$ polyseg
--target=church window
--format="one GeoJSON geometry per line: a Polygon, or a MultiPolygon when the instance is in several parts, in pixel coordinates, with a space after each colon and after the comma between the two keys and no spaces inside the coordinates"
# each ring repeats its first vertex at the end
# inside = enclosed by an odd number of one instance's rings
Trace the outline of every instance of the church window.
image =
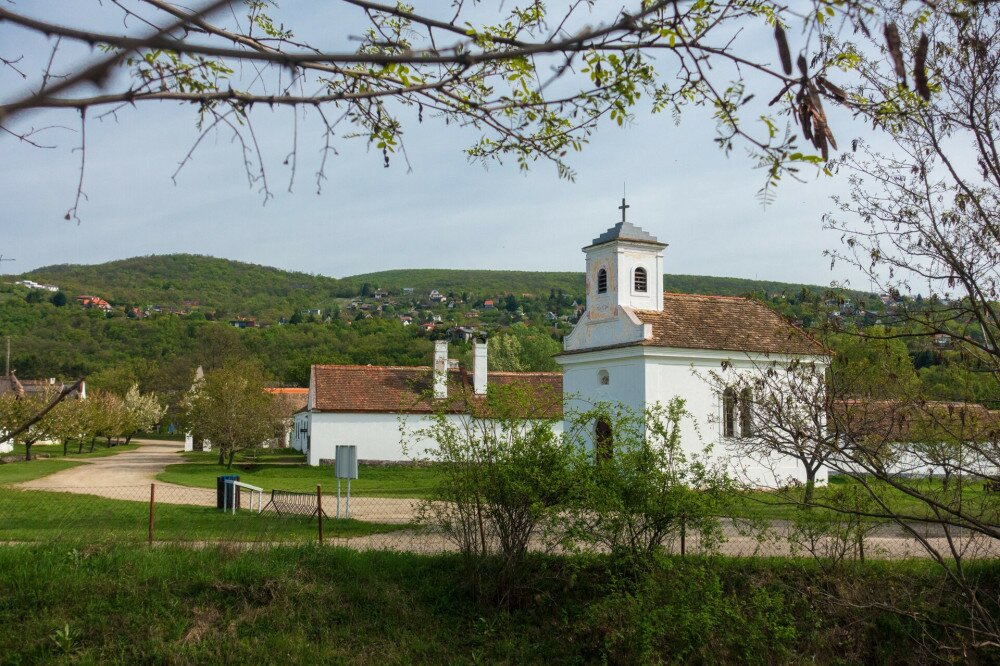
{"type": "Polygon", "coordinates": [[[737,410],[737,400],[736,391],[731,387],[727,387],[724,391],[722,397],[722,415],[723,437],[736,437],[737,410]]]}
{"type": "Polygon", "coordinates": [[[643,293],[647,292],[647,275],[646,268],[635,268],[634,279],[634,291],[643,293]]]}
{"type": "Polygon", "coordinates": [[[742,437],[749,437],[753,435],[752,391],[748,388],[744,388],[740,394],[740,426],[742,437]]]}
{"type": "Polygon", "coordinates": [[[606,419],[602,418],[597,420],[595,428],[595,454],[596,462],[600,463],[611,460],[613,456],[613,432],[610,424],[606,419]]]}
{"type": "Polygon", "coordinates": [[[609,372],[603,369],[598,372],[599,384],[602,385],[609,385],[610,381],[609,372]]]}
{"type": "Polygon", "coordinates": [[[597,293],[602,294],[607,293],[608,288],[608,284],[607,269],[602,268],[598,271],[597,278],[597,293]]]}

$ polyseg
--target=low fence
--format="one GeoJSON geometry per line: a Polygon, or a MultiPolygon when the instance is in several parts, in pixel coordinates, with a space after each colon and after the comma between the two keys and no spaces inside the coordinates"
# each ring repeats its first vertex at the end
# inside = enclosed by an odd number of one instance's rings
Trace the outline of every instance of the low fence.
{"type": "MultiPolygon", "coordinates": [[[[363,496],[351,497],[348,515],[347,499],[317,488],[316,492],[265,491],[259,499],[246,487],[224,500],[227,509],[222,511],[217,490],[161,484],[139,486],[62,487],[39,490],[0,487],[0,544],[66,543],[81,544],[111,543],[205,545],[228,544],[246,547],[309,542],[363,549],[384,549],[427,553],[454,552],[458,546],[438,529],[419,520],[422,499],[363,496]]],[[[797,556],[833,559],[861,559],[927,557],[928,546],[948,552],[953,548],[965,558],[990,558],[1000,556],[1000,542],[974,534],[950,531],[932,523],[902,526],[884,523],[802,523],[791,520],[753,520],[737,517],[719,517],[706,534],[688,527],[682,520],[666,540],[664,549],[677,554],[717,554],[742,557],[797,556]]],[[[531,545],[538,550],[566,550],[562,539],[538,540],[531,545]]]]}

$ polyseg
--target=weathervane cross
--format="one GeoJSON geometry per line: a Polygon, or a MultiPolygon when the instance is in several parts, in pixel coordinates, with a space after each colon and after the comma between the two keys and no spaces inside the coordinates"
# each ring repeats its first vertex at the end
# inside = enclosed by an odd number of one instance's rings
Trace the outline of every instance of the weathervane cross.
{"type": "Polygon", "coordinates": [[[630,208],[630,206],[626,204],[626,200],[623,196],[621,206],[618,207],[622,212],[622,222],[626,222],[626,209],[630,208]]]}

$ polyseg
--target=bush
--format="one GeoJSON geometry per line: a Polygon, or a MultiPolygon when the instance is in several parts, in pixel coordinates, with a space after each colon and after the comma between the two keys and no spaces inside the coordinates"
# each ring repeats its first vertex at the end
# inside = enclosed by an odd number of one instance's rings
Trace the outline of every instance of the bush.
{"type": "Polygon", "coordinates": [[[441,530],[459,549],[466,564],[470,584],[481,596],[492,597],[502,606],[511,606],[520,590],[523,564],[529,549],[551,550],[564,542],[566,517],[582,492],[586,461],[581,452],[565,446],[553,430],[554,419],[545,416],[545,406],[537,404],[536,397],[515,386],[491,387],[484,403],[475,407],[471,415],[454,419],[442,409],[433,419],[432,425],[417,434],[436,441],[428,456],[439,465],[443,478],[420,508],[421,520],[441,530]]]}
{"type": "MultiPolygon", "coordinates": [[[[701,457],[687,455],[681,445],[680,423],[690,416],[685,409],[683,400],[674,398],[666,407],[658,404],[641,415],[601,406],[576,418],[579,424],[594,423],[601,419],[610,424],[613,453],[608,459],[598,460],[591,466],[585,502],[580,503],[576,535],[582,540],[605,548],[636,563],[641,563],[688,534],[699,535],[702,549],[709,549],[721,539],[718,515],[727,487],[725,476],[701,457]]],[[[590,432],[590,427],[573,427],[573,433],[590,432]]]]}

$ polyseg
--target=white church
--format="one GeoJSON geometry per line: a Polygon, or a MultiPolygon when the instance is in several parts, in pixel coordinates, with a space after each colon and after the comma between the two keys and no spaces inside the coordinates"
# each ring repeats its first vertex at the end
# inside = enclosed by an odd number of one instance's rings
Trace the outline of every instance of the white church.
{"type": "MultiPolygon", "coordinates": [[[[538,393],[550,416],[563,414],[566,429],[574,416],[600,403],[618,403],[636,413],[681,396],[692,416],[682,428],[682,443],[693,454],[712,444],[714,455],[727,456],[729,440],[741,437],[740,424],[733,401],[725,401],[707,379],[725,364],[735,372],[754,372],[761,364],[807,362],[823,369],[831,362],[825,347],[766,306],[747,298],[663,293],[665,243],[625,220],[626,204],[622,200],[622,220],[583,248],[586,259],[586,310],[564,342],[564,351],[556,357],[563,373],[487,373],[486,344],[475,344],[472,372],[450,366],[445,342],[437,343],[433,368],[316,365],[312,367],[307,407],[296,415],[292,446],[307,453],[311,465],[334,458],[336,444],[357,444],[359,459],[402,460],[420,454],[429,441],[404,447],[400,433],[400,420],[416,421],[415,428],[434,410],[434,400],[448,400],[455,419],[465,410],[454,391],[466,396],[484,395],[490,382],[521,382],[538,393]]],[[[748,460],[730,461],[744,473],[770,486],[775,476],[805,480],[804,471],[796,460],[790,458],[765,461],[764,466],[748,460]]],[[[600,433],[608,424],[594,423],[591,446],[607,440],[600,433]]],[[[825,470],[816,480],[825,483],[825,470]]]]}

